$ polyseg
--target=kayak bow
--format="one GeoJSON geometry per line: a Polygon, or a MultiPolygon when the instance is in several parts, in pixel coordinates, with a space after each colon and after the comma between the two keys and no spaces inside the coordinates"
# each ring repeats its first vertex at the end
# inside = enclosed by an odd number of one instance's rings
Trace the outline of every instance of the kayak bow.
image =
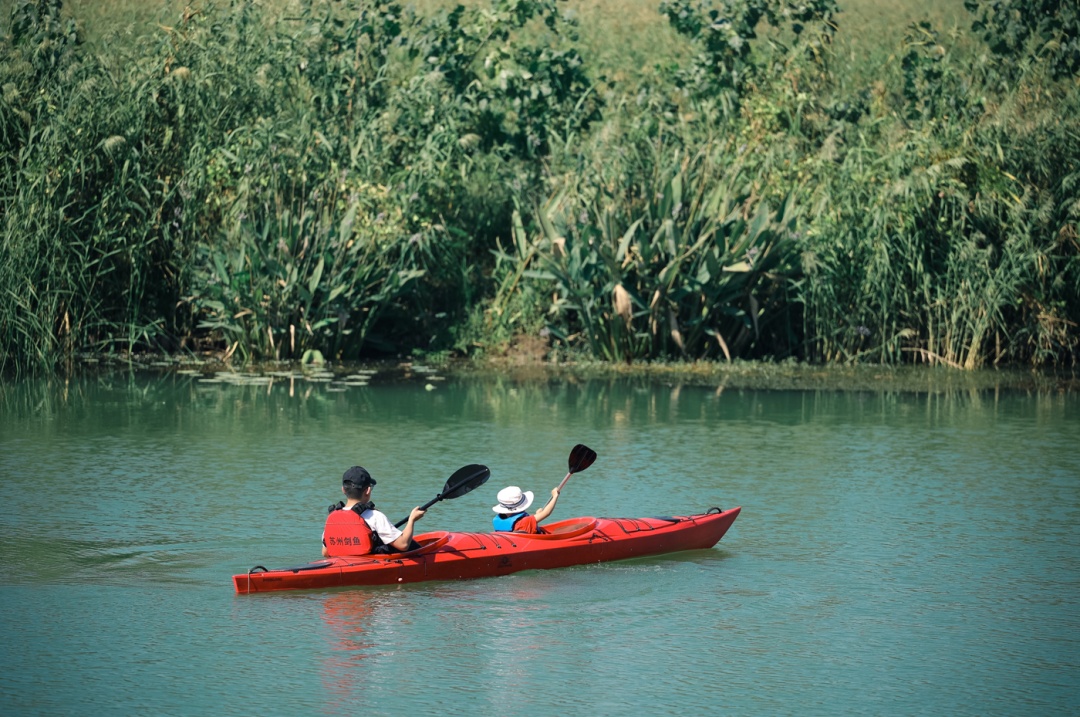
{"type": "Polygon", "coordinates": [[[610,518],[578,517],[549,524],[542,534],[500,533],[432,532],[415,537],[421,547],[410,552],[381,555],[334,557],[288,568],[268,569],[258,566],[246,573],[233,576],[235,591],[240,594],[297,589],[320,589],[347,586],[400,584],[434,580],[449,580],[499,576],[530,569],[549,569],[713,547],[725,534],[741,511],[740,506],[725,511],[715,508],[703,514],[652,518],[610,518]]]}

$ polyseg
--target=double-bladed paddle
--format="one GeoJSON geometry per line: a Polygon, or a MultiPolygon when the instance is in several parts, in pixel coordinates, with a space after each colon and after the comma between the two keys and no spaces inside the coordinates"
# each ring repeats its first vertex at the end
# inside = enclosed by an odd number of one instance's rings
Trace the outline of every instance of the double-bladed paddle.
{"type": "Polygon", "coordinates": [[[597,456],[596,452],[582,444],[577,444],[572,450],[569,456],[568,463],[569,472],[559,485],[557,489],[561,492],[566,483],[573,474],[583,471],[593,464],[597,456]]]}
{"type": "MultiPolygon", "coordinates": [[[[490,471],[485,465],[472,464],[463,467],[454,473],[446,482],[442,490],[435,498],[420,506],[421,510],[426,510],[435,503],[444,500],[457,498],[484,484],[490,476],[490,471]]],[[[408,521],[408,516],[395,524],[399,528],[408,521]]]]}

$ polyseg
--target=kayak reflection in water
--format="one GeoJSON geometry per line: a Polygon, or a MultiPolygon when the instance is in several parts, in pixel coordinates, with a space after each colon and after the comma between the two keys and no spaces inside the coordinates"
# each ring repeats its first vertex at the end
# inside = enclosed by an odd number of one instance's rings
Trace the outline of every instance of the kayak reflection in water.
{"type": "Polygon", "coordinates": [[[420,547],[413,539],[414,525],[426,512],[419,507],[413,508],[403,531],[394,526],[382,512],[376,510],[371,498],[372,489],[377,483],[363,466],[353,466],[343,474],[342,491],[348,500],[330,506],[329,513],[324,527],[322,557],[394,553],[416,549],[420,547]]]}
{"type": "Polygon", "coordinates": [[[363,664],[370,658],[378,658],[384,651],[388,620],[400,619],[403,603],[392,605],[381,595],[361,590],[350,590],[326,595],[322,598],[325,647],[320,672],[322,688],[317,697],[323,702],[319,714],[344,714],[356,695],[363,695],[369,690],[380,686],[379,660],[363,664]],[[356,669],[362,666],[374,668],[370,670],[356,669]]]}
{"type": "Polygon", "coordinates": [[[558,487],[551,491],[551,497],[545,506],[539,510],[534,516],[530,516],[526,511],[533,501],[534,495],[532,491],[522,491],[518,486],[508,486],[497,493],[498,504],[492,508],[497,514],[493,521],[494,531],[499,532],[544,533],[543,529],[537,524],[547,518],[553,511],[558,499],[560,491],[558,487]]]}

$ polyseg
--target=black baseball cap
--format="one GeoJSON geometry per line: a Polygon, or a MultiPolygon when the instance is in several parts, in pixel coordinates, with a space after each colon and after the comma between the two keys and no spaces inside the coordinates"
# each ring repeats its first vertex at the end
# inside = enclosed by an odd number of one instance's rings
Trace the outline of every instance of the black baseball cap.
{"type": "Polygon", "coordinates": [[[376,485],[376,480],[374,480],[366,469],[360,466],[353,466],[344,472],[342,480],[343,484],[353,484],[361,488],[367,485],[376,485]]]}

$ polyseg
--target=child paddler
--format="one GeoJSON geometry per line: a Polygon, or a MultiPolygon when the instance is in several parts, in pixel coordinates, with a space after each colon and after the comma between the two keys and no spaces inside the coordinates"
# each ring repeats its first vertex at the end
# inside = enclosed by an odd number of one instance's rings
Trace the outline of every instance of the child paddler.
{"type": "Polygon", "coordinates": [[[517,486],[509,486],[499,491],[497,495],[498,504],[492,508],[497,514],[493,521],[494,530],[498,532],[543,533],[544,531],[538,524],[551,514],[557,502],[559,495],[559,487],[551,490],[551,497],[545,506],[536,512],[535,517],[526,512],[535,497],[532,491],[523,491],[517,486]]]}

